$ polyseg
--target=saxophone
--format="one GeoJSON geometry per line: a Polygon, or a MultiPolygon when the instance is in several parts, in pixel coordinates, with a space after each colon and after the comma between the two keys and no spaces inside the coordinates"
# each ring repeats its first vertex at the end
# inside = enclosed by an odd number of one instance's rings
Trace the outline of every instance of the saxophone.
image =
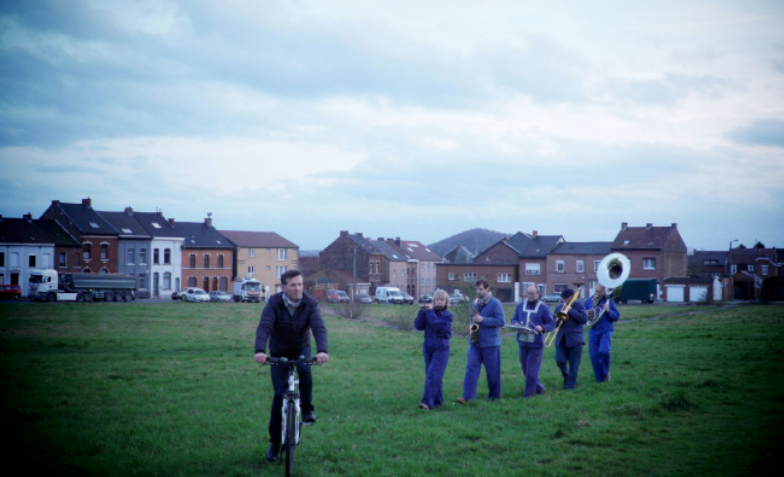
{"type": "Polygon", "coordinates": [[[479,326],[477,323],[473,323],[473,318],[473,314],[476,309],[478,301],[477,297],[474,302],[473,306],[470,311],[470,320],[472,323],[470,326],[469,331],[471,341],[474,345],[478,344],[479,336],[479,326]]]}

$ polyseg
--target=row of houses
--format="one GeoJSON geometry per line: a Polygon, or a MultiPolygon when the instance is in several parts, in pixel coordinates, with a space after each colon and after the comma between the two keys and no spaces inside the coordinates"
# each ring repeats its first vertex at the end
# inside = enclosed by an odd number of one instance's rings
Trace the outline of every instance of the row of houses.
{"type": "Polygon", "coordinates": [[[140,212],[128,207],[121,211],[100,211],[93,208],[91,199],[87,198],[78,203],[66,203],[55,200],[37,220],[29,213],[20,218],[0,218],[0,284],[20,285],[27,296],[29,275],[32,269],[54,269],[62,273],[121,273],[139,277],[139,298],[165,296],[188,286],[197,286],[208,290],[230,291],[233,280],[250,275],[259,280],[267,290],[279,290],[281,273],[299,266],[299,246],[273,232],[227,231],[215,229],[210,215],[201,222],[178,222],[160,212],[140,212]]]}
{"type": "Polygon", "coordinates": [[[725,285],[722,299],[759,300],[764,280],[774,277],[784,277],[784,249],[766,247],[759,242],[749,249],[744,246],[732,247],[732,241],[728,250],[718,251],[704,251],[694,250],[688,259],[688,275],[692,281],[704,283],[711,281],[718,280],[725,285]]]}

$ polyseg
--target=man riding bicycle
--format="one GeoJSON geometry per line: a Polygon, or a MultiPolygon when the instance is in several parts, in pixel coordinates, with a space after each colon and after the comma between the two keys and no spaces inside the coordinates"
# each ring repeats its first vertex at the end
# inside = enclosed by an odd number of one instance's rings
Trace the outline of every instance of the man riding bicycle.
{"type": "MultiPolygon", "coordinates": [[[[263,310],[256,334],[255,349],[255,361],[264,364],[267,360],[266,348],[268,339],[270,356],[296,359],[303,355],[306,359],[311,357],[311,329],[315,338],[317,350],[316,360],[319,364],[326,363],[329,359],[327,350],[328,342],[327,330],[315,299],[304,293],[302,276],[299,270],[290,270],[281,275],[283,291],[272,296],[263,310]]],[[[279,457],[281,434],[281,409],[283,397],[287,389],[288,379],[287,369],[281,366],[272,366],[271,375],[274,392],[269,428],[271,446],[266,453],[266,461],[277,462],[279,457]]],[[[309,365],[297,365],[301,396],[301,406],[304,423],[314,423],[316,419],[312,402],[312,377],[309,365]]]]}

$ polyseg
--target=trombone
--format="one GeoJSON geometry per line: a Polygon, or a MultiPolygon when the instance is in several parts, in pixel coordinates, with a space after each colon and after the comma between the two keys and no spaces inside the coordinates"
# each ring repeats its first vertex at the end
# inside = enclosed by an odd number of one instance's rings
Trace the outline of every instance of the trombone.
{"type": "Polygon", "coordinates": [[[557,317],[558,324],[555,330],[545,337],[545,349],[550,348],[553,344],[558,333],[561,327],[569,318],[568,313],[571,309],[572,305],[579,295],[581,291],[581,287],[578,287],[563,308],[558,312],[557,317]]]}

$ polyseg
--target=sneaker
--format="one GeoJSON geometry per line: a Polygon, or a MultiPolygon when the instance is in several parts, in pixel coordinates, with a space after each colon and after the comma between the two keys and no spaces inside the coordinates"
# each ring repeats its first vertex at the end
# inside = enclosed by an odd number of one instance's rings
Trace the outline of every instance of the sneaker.
{"type": "Polygon", "coordinates": [[[308,412],[304,413],[303,418],[302,417],[304,423],[308,424],[312,424],[316,422],[317,418],[315,414],[311,411],[312,412],[308,412]]]}
{"type": "Polygon", "coordinates": [[[420,409],[429,410],[430,408],[427,404],[423,403],[420,403],[419,406],[420,409]]]}
{"type": "Polygon", "coordinates": [[[280,444],[272,443],[266,453],[266,460],[269,462],[279,462],[280,460],[279,456],[280,450],[280,444]]]}
{"type": "Polygon", "coordinates": [[[465,404],[469,401],[462,397],[460,397],[456,399],[456,402],[460,404],[465,404]]]}
{"type": "Polygon", "coordinates": [[[611,376],[609,372],[607,372],[609,373],[605,376],[604,381],[609,381],[611,380],[611,376]]]}

